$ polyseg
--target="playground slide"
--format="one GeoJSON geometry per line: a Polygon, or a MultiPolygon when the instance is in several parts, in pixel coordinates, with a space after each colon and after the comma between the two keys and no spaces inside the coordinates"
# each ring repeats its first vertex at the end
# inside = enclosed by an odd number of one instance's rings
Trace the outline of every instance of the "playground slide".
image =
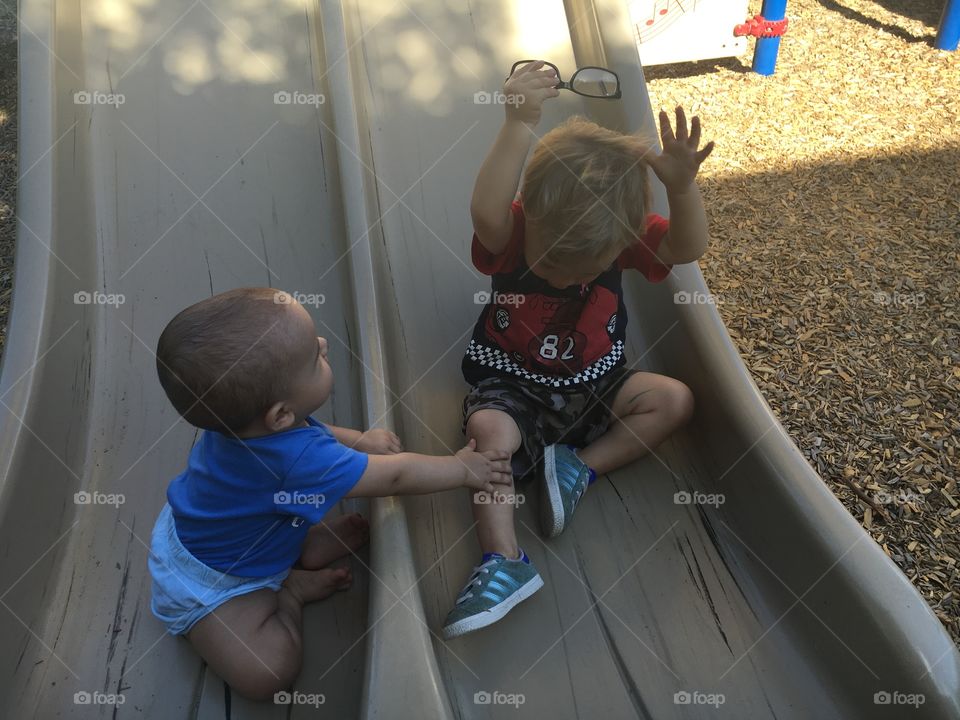
{"type": "Polygon", "coordinates": [[[492,628],[445,643],[438,625],[478,556],[466,493],[343,504],[373,517],[371,550],[354,561],[356,587],[306,611],[305,665],[289,704],[252,704],[229,692],[180,639],[169,637],[150,614],[146,545],[168,481],[182,466],[196,432],[176,417],[155,379],[153,349],[161,328],[178,309],[216,292],[243,285],[270,285],[298,293],[329,340],[336,392],[317,418],[343,425],[393,426],[413,451],[443,453],[461,446],[459,360],[488,282],[470,266],[468,202],[474,175],[503,115],[493,94],[514,59],[546,56],[567,73],[580,64],[615,68],[624,86],[623,102],[603,103],[566,94],[546,110],[539,134],[571,113],[585,113],[612,127],[653,132],[653,121],[623,2],[551,0],[319,0],[205,0],[191,4],[118,0],[21,0],[21,174],[15,292],[0,385],[0,637],[0,717],[267,718],[321,716],[336,718],[960,718],[960,655],[920,596],[813,473],[763,402],[711,304],[675,303],[675,293],[707,293],[697,267],[685,265],[659,286],[629,278],[629,358],[640,367],[674,375],[693,387],[698,403],[694,424],[651,456],[596,483],[564,536],[544,542],[536,531],[536,487],[518,512],[521,542],[544,576],[545,588],[492,628]]]}

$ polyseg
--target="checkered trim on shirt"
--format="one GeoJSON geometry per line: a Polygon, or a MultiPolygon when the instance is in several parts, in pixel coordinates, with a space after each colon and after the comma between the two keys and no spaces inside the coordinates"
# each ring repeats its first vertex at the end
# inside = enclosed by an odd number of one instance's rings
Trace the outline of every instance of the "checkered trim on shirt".
{"type": "Polygon", "coordinates": [[[570,386],[585,382],[596,381],[616,366],[623,356],[623,342],[618,340],[607,354],[575,375],[567,377],[544,375],[530,372],[516,363],[508,354],[501,349],[484,345],[472,339],[465,354],[471,361],[502,373],[509,373],[538,383],[557,388],[570,386]]]}

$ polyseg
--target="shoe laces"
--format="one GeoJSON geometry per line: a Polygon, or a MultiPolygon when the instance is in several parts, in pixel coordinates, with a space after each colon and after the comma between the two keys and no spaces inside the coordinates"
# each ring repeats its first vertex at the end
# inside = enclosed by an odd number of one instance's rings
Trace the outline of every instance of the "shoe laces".
{"type": "Polygon", "coordinates": [[[459,604],[473,597],[473,588],[478,587],[482,584],[485,575],[489,575],[489,567],[498,562],[499,558],[491,558],[480,565],[474,567],[472,574],[457,600],[455,604],[459,604]]]}

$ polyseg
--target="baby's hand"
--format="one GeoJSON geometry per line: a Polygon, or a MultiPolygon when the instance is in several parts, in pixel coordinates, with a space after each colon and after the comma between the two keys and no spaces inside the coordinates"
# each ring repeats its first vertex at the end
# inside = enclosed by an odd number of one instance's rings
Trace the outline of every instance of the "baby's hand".
{"type": "Polygon", "coordinates": [[[545,99],[558,96],[559,92],[555,86],[558,81],[555,71],[549,67],[544,70],[544,61],[533,61],[516,69],[503,86],[507,120],[517,120],[533,126],[539,122],[541,114],[541,106],[545,99]]]}
{"type": "Polygon", "coordinates": [[[512,471],[509,454],[503,451],[493,451],[475,452],[476,441],[471,439],[466,447],[456,453],[456,458],[462,463],[466,470],[465,474],[464,485],[473,489],[486,491],[492,493],[494,490],[493,483],[509,485],[512,481],[512,471]]]}
{"type": "Polygon", "coordinates": [[[660,116],[661,137],[663,150],[660,155],[649,158],[648,162],[669,193],[681,194],[687,191],[695,178],[701,163],[709,156],[715,146],[712,141],[706,144],[702,150],[698,150],[701,136],[700,119],[696,116],[692,117],[689,137],[685,114],[681,106],[676,106],[676,121],[677,127],[675,136],[666,112],[661,109],[660,116]]]}
{"type": "Polygon", "coordinates": [[[353,449],[369,454],[394,454],[403,452],[403,447],[397,435],[384,429],[372,429],[362,434],[353,449]]]}

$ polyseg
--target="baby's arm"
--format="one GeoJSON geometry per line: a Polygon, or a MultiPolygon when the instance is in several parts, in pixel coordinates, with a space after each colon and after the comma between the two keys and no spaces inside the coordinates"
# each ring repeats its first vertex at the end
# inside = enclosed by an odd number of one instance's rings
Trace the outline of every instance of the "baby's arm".
{"type": "Polygon", "coordinates": [[[363,435],[362,431],[327,424],[326,427],[337,440],[340,443],[348,447],[353,448],[363,435]]]}
{"type": "Polygon", "coordinates": [[[383,454],[400,453],[403,449],[399,438],[393,433],[384,429],[376,428],[365,432],[348,428],[326,425],[328,429],[338,442],[348,447],[370,454],[383,454]]]}
{"type": "Polygon", "coordinates": [[[393,495],[422,494],[463,487],[493,492],[493,484],[511,484],[511,466],[508,453],[499,451],[475,452],[476,443],[472,439],[469,444],[452,456],[431,456],[405,452],[393,455],[370,455],[366,470],[347,497],[384,497],[393,495]]]}
{"type": "Polygon", "coordinates": [[[511,208],[520,180],[524,162],[534,134],[526,125],[534,126],[539,121],[542,102],[547,98],[560,94],[554,86],[558,80],[552,68],[542,70],[543,62],[537,61],[518,68],[504,84],[503,92],[506,97],[506,119],[479,171],[471,201],[471,217],[478,240],[490,253],[499,254],[506,248],[512,233],[513,221],[511,208]]]}
{"type": "Polygon", "coordinates": [[[660,118],[663,153],[649,160],[650,165],[666,188],[670,212],[670,227],[668,235],[661,244],[657,252],[658,260],[667,265],[694,262],[701,257],[707,248],[709,238],[708,223],[700,192],[695,180],[700,165],[713,150],[713,142],[708,143],[702,150],[698,149],[701,135],[699,117],[693,116],[689,136],[684,111],[679,105],[676,110],[677,129],[675,137],[666,112],[661,111],[660,118]]]}

